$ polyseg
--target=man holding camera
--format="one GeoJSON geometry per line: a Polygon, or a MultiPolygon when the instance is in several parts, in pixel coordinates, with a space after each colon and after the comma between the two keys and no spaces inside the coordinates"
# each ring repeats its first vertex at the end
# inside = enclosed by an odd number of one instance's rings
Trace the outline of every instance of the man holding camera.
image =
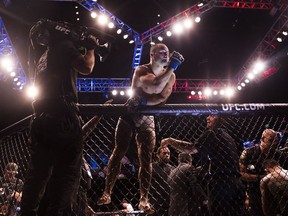
{"type": "Polygon", "coordinates": [[[83,145],[82,128],[82,123],[79,111],[76,105],[78,99],[76,87],[77,74],[87,75],[92,72],[95,62],[94,49],[97,54],[98,41],[95,36],[88,35],[84,42],[79,43],[68,34],[64,34],[57,28],[51,29],[50,22],[39,21],[30,31],[30,35],[33,45],[39,44],[46,46],[46,50],[39,60],[36,68],[35,81],[35,85],[39,90],[39,95],[33,103],[34,115],[31,125],[30,138],[30,149],[31,156],[24,184],[21,206],[21,216],[30,216],[37,215],[37,210],[46,188],[47,183],[49,180],[49,193],[51,198],[49,202],[49,206],[46,214],[55,216],[71,214],[71,206],[75,193],[78,188],[81,170],[83,145]]]}
{"type": "Polygon", "coordinates": [[[138,150],[139,166],[139,174],[140,194],[139,209],[144,211],[148,214],[153,214],[155,210],[149,202],[148,199],[148,195],[151,183],[152,169],[152,156],[156,140],[155,125],[153,116],[141,115],[136,112],[139,107],[160,105],[165,103],[172,92],[172,88],[176,78],[174,72],[177,68],[184,60],[183,56],[179,53],[174,51],[170,56],[168,47],[164,43],[159,43],[150,47],[150,62],[147,64],[141,65],[135,69],[132,81],[133,96],[130,97],[126,103],[129,113],[120,117],[116,128],[115,141],[115,147],[108,163],[108,170],[105,185],[104,193],[97,203],[99,205],[107,204],[111,203],[111,194],[121,167],[120,162],[128,150],[133,133],[135,131],[138,150]]]}

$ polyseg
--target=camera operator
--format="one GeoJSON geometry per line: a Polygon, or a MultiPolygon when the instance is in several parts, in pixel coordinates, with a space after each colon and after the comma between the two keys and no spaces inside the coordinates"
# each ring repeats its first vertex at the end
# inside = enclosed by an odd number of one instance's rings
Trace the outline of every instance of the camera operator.
{"type": "Polygon", "coordinates": [[[79,111],[76,105],[78,99],[76,87],[77,74],[87,75],[92,72],[95,62],[95,55],[99,46],[98,39],[92,35],[88,35],[83,43],[79,43],[70,37],[70,33],[66,34],[69,29],[64,25],[60,25],[51,30],[48,21],[44,22],[41,19],[30,31],[30,38],[33,45],[38,44],[46,46],[46,50],[40,58],[37,65],[35,73],[35,85],[39,90],[39,95],[33,103],[34,117],[31,122],[30,135],[30,150],[31,156],[26,177],[24,183],[22,200],[21,205],[21,216],[31,216],[36,215],[37,210],[44,193],[48,181],[50,182],[49,191],[50,196],[49,201],[49,205],[46,214],[55,216],[71,214],[71,205],[79,183],[81,170],[83,143],[82,123],[79,111]],[[46,41],[46,44],[40,42],[46,41]]]}

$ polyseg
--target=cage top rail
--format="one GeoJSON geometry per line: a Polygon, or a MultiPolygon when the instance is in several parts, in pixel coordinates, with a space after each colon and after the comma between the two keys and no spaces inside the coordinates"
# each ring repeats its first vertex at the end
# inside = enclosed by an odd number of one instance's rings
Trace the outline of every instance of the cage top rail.
{"type": "Polygon", "coordinates": [[[224,104],[168,104],[160,106],[148,107],[143,107],[136,109],[132,111],[128,111],[128,107],[122,104],[79,104],[80,111],[89,114],[95,114],[118,115],[135,113],[153,115],[161,114],[165,115],[169,114],[170,115],[207,115],[212,114],[227,115],[256,114],[262,114],[275,113],[288,114],[288,103],[250,103],[236,104],[230,103],[224,104]]]}
{"type": "MultiPolygon", "coordinates": [[[[104,115],[114,115],[116,116],[133,114],[135,113],[147,115],[177,115],[175,116],[188,115],[199,116],[212,114],[227,115],[247,115],[270,114],[282,114],[287,115],[288,111],[288,103],[247,103],[239,104],[235,103],[211,104],[206,104],[203,103],[199,104],[166,104],[161,106],[147,107],[143,107],[129,112],[126,105],[120,104],[78,104],[80,110],[83,115],[95,115],[99,114],[104,115]]],[[[30,120],[33,115],[31,115],[0,131],[0,138],[6,135],[15,130],[15,128],[20,128],[29,124],[30,120]]]]}

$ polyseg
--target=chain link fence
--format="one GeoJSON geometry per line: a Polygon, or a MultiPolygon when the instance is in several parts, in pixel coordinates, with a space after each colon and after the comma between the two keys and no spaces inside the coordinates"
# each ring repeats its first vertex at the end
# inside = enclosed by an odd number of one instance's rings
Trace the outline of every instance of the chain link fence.
{"type": "MultiPolygon", "coordinates": [[[[137,112],[147,115],[153,115],[155,119],[156,143],[153,154],[153,163],[157,160],[157,150],[162,139],[170,137],[195,144],[205,131],[207,123],[205,118],[210,114],[219,114],[223,120],[223,125],[236,144],[235,154],[239,159],[244,149],[259,145],[263,129],[270,128],[281,133],[281,139],[278,143],[277,149],[281,149],[284,154],[287,147],[286,139],[288,128],[288,105],[278,104],[240,104],[236,105],[198,104],[196,105],[167,105],[157,108],[142,110],[137,112]]],[[[84,157],[90,168],[93,179],[92,178],[90,190],[82,189],[86,192],[88,205],[99,215],[108,215],[125,214],[121,212],[123,200],[129,202],[137,211],[140,197],[139,190],[138,171],[139,165],[136,141],[133,136],[127,153],[121,161],[122,166],[112,193],[111,204],[98,206],[96,203],[103,193],[107,171],[107,165],[115,144],[115,131],[119,116],[127,112],[122,105],[80,105],[83,121],[87,122],[96,114],[102,117],[96,128],[85,138],[84,157]]],[[[169,185],[175,185],[171,180],[169,184],[168,174],[162,180],[160,174],[154,172],[151,187],[149,200],[155,205],[156,211],[155,215],[168,215],[169,206],[178,202],[178,213],[173,213],[169,215],[208,215],[209,202],[207,185],[209,181],[203,174],[207,175],[206,166],[198,153],[192,155],[192,162],[193,168],[189,168],[187,173],[179,179],[178,187],[182,181],[183,196],[176,196],[178,200],[169,200],[170,194],[169,185]],[[188,209],[188,213],[180,213],[184,209],[188,209]]],[[[29,158],[29,126],[30,116],[22,121],[2,131],[0,139],[0,153],[1,157],[0,168],[0,176],[4,175],[5,165],[10,162],[18,163],[19,168],[17,177],[25,180],[25,173],[29,158]]],[[[170,150],[170,158],[169,163],[173,169],[177,167],[179,151],[168,146],[170,150]]],[[[229,198],[224,194],[218,194],[219,205],[229,198]]],[[[249,215],[249,197],[246,196],[246,214],[249,215]]],[[[74,209],[80,208],[81,196],[79,196],[74,209]]],[[[0,206],[6,202],[5,197],[2,193],[0,206]]],[[[224,165],[218,164],[217,170],[222,170],[224,165]]],[[[224,158],[228,155],[223,152],[224,160],[230,158],[224,158]]],[[[247,195],[245,187],[242,192],[247,195]]],[[[223,187],[227,187],[224,179],[223,187]]],[[[288,161],[287,156],[283,162],[288,161]]],[[[246,187],[248,182],[243,182],[246,187]]],[[[215,151],[222,151],[220,148],[215,151]]]]}

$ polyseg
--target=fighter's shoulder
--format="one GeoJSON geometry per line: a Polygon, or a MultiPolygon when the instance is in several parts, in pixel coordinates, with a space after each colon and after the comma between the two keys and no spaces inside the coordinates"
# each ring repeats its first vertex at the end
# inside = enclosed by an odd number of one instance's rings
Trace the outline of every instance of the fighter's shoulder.
{"type": "Polygon", "coordinates": [[[265,176],[260,180],[260,184],[261,188],[271,180],[273,176],[270,172],[269,174],[268,174],[265,176]]]}
{"type": "Polygon", "coordinates": [[[141,65],[137,66],[134,73],[138,74],[139,75],[143,74],[152,73],[152,72],[148,64],[143,64],[145,65],[141,65]]]}

